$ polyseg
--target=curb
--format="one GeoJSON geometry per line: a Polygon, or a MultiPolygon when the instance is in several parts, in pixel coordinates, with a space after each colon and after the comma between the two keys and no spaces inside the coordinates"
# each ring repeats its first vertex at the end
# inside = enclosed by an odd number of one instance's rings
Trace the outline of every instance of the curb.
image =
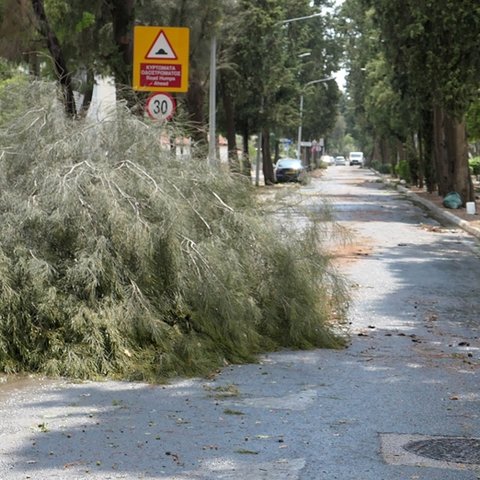
{"type": "Polygon", "coordinates": [[[452,213],[445,211],[434,204],[412,192],[402,185],[396,185],[381,176],[382,180],[387,183],[394,186],[398,191],[402,193],[413,202],[422,205],[431,213],[433,217],[441,223],[447,224],[452,224],[459,227],[468,233],[480,239],[480,229],[470,225],[470,223],[458,217],[452,213]]]}
{"type": "Polygon", "coordinates": [[[449,212],[444,211],[437,206],[419,196],[402,186],[397,186],[397,190],[403,193],[414,202],[420,204],[424,206],[431,211],[432,215],[444,222],[455,225],[461,228],[472,235],[480,239],[480,229],[473,227],[466,221],[449,212]]]}

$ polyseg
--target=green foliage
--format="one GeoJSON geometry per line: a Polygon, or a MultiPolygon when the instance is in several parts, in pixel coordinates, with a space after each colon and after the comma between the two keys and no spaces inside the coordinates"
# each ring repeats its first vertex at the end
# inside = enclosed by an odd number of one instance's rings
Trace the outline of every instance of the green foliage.
{"type": "Polygon", "coordinates": [[[467,112],[466,119],[466,123],[468,136],[469,140],[474,141],[480,140],[480,97],[478,97],[471,103],[467,112]]]}
{"type": "Polygon", "coordinates": [[[477,156],[470,159],[469,160],[469,166],[471,170],[471,172],[475,175],[480,175],[480,157],[477,156]]]}
{"type": "Polygon", "coordinates": [[[79,33],[90,27],[94,25],[95,21],[95,16],[93,13],[84,11],[80,20],[76,25],[75,28],[76,33],[79,33]]]}
{"type": "Polygon", "coordinates": [[[166,132],[161,126],[149,125],[120,108],[104,124],[81,124],[65,120],[60,103],[51,100],[53,85],[36,84],[18,88],[11,87],[0,94],[0,108],[6,119],[0,125],[0,314],[0,366],[3,371],[35,371],[77,377],[114,376],[139,379],[201,374],[228,362],[251,361],[260,350],[280,348],[338,347],[344,344],[336,322],[345,315],[346,296],[343,284],[320,249],[322,223],[314,222],[302,232],[285,232],[269,214],[260,212],[250,180],[211,169],[203,158],[180,163],[161,141],[166,132]],[[20,103],[24,111],[15,111],[20,103]]]}
{"type": "Polygon", "coordinates": [[[352,136],[346,133],[346,129],[345,118],[340,113],[337,117],[334,129],[332,131],[328,137],[327,146],[327,151],[331,154],[336,154],[343,155],[343,152],[350,150],[347,146],[352,146],[354,142],[352,136]]]}
{"type": "Polygon", "coordinates": [[[0,88],[3,88],[10,83],[21,82],[23,78],[24,82],[27,80],[27,76],[23,73],[20,70],[17,66],[10,62],[1,58],[0,59],[0,88]]]}
{"type": "Polygon", "coordinates": [[[401,179],[406,181],[407,183],[411,183],[411,175],[409,162],[405,160],[400,160],[395,166],[395,172],[397,176],[401,179]]]}
{"type": "MultiPolygon", "coordinates": [[[[348,97],[346,117],[349,127],[369,157],[394,157],[410,139],[416,138],[413,148],[417,150],[410,158],[411,180],[421,186],[425,182],[429,191],[446,189],[445,183],[457,185],[457,189],[465,189],[468,182],[464,175],[466,158],[454,150],[443,158],[436,158],[441,150],[434,147],[434,142],[440,145],[443,134],[450,139],[449,134],[441,131],[449,127],[433,120],[433,112],[444,114],[461,122],[470,105],[471,109],[467,121],[469,139],[477,139],[478,119],[472,101],[478,98],[479,56],[475,54],[479,47],[479,30],[480,4],[476,0],[409,2],[393,2],[389,0],[345,0],[342,9],[346,16],[344,29],[347,39],[348,97]],[[455,168],[445,165],[445,172],[441,173],[444,164],[452,159],[459,163],[455,168]]],[[[447,141],[447,149],[455,149],[447,141]]]]}
{"type": "Polygon", "coordinates": [[[38,49],[38,44],[34,44],[34,31],[31,20],[32,18],[32,1],[6,0],[0,1],[0,57],[19,63],[24,61],[29,57],[31,57],[34,51],[38,49]]]}
{"type": "Polygon", "coordinates": [[[421,105],[430,107],[432,103],[443,108],[450,114],[462,117],[478,87],[478,75],[480,71],[480,61],[475,52],[479,46],[478,29],[479,25],[480,5],[476,0],[461,0],[454,2],[450,0],[438,0],[434,2],[392,2],[388,0],[366,0],[375,10],[375,18],[380,28],[388,61],[392,63],[395,74],[395,87],[404,95],[412,96],[421,105]]]}
{"type": "Polygon", "coordinates": [[[378,33],[373,24],[370,11],[364,5],[362,0],[345,0],[342,6],[342,21],[340,25],[341,31],[344,37],[345,51],[345,68],[349,72],[346,78],[348,94],[344,96],[341,106],[346,123],[347,130],[353,137],[360,150],[368,153],[371,151],[365,146],[372,144],[375,139],[375,126],[371,126],[372,114],[367,117],[366,108],[366,99],[371,85],[367,78],[368,73],[367,64],[378,55],[379,48],[378,33]]]}
{"type": "Polygon", "coordinates": [[[16,88],[20,85],[27,86],[30,80],[28,76],[20,71],[20,70],[10,63],[2,60],[0,60],[0,128],[4,122],[5,122],[16,117],[20,111],[27,107],[24,99],[16,95],[9,96],[9,92],[16,88]]]}
{"type": "Polygon", "coordinates": [[[382,174],[391,174],[392,172],[392,165],[389,163],[382,163],[378,161],[372,161],[371,164],[371,168],[372,168],[382,174]]]}
{"type": "MultiPolygon", "coordinates": [[[[228,71],[228,90],[234,98],[237,128],[256,132],[262,126],[270,129],[280,136],[293,137],[297,130],[299,119],[299,99],[306,83],[312,80],[328,77],[329,73],[338,69],[341,45],[335,35],[333,18],[327,15],[282,25],[283,20],[312,15],[320,10],[307,0],[241,0],[227,11],[221,29],[224,69],[228,71]],[[310,53],[305,58],[298,57],[302,53],[310,53]]],[[[305,138],[319,138],[333,126],[339,93],[335,81],[327,84],[313,86],[305,91],[303,118],[303,127],[305,138]]]]}

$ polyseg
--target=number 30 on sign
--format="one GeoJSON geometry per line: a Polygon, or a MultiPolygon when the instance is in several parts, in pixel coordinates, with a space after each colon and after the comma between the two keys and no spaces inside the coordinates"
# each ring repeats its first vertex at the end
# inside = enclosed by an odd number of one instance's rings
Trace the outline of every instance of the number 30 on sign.
{"type": "Polygon", "coordinates": [[[171,119],[175,111],[176,107],[176,103],[174,98],[170,94],[166,93],[156,93],[151,95],[147,100],[146,105],[146,110],[148,114],[151,118],[155,120],[159,120],[163,121],[171,119]]]}

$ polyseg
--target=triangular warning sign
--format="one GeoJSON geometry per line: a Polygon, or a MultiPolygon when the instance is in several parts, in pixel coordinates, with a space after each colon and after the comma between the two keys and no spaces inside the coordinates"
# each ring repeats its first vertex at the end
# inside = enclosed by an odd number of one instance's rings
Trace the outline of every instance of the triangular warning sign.
{"type": "Polygon", "coordinates": [[[148,52],[145,58],[148,59],[169,59],[176,60],[177,56],[164,32],[160,30],[159,34],[158,34],[148,52]]]}

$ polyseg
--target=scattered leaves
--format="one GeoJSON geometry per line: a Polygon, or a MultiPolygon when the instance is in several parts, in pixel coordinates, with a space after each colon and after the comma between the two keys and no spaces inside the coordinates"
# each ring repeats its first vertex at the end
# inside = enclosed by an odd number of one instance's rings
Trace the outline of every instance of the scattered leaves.
{"type": "Polygon", "coordinates": [[[49,431],[48,427],[46,423],[41,423],[37,426],[38,428],[41,432],[46,433],[49,431]]]}
{"type": "Polygon", "coordinates": [[[221,398],[236,397],[240,395],[240,392],[238,388],[235,384],[229,384],[221,386],[213,387],[208,385],[204,385],[204,389],[209,392],[211,392],[214,398],[221,398]]]}
{"type": "Polygon", "coordinates": [[[246,414],[240,411],[229,409],[225,409],[224,412],[224,414],[229,415],[237,415],[241,416],[246,414]]]}

